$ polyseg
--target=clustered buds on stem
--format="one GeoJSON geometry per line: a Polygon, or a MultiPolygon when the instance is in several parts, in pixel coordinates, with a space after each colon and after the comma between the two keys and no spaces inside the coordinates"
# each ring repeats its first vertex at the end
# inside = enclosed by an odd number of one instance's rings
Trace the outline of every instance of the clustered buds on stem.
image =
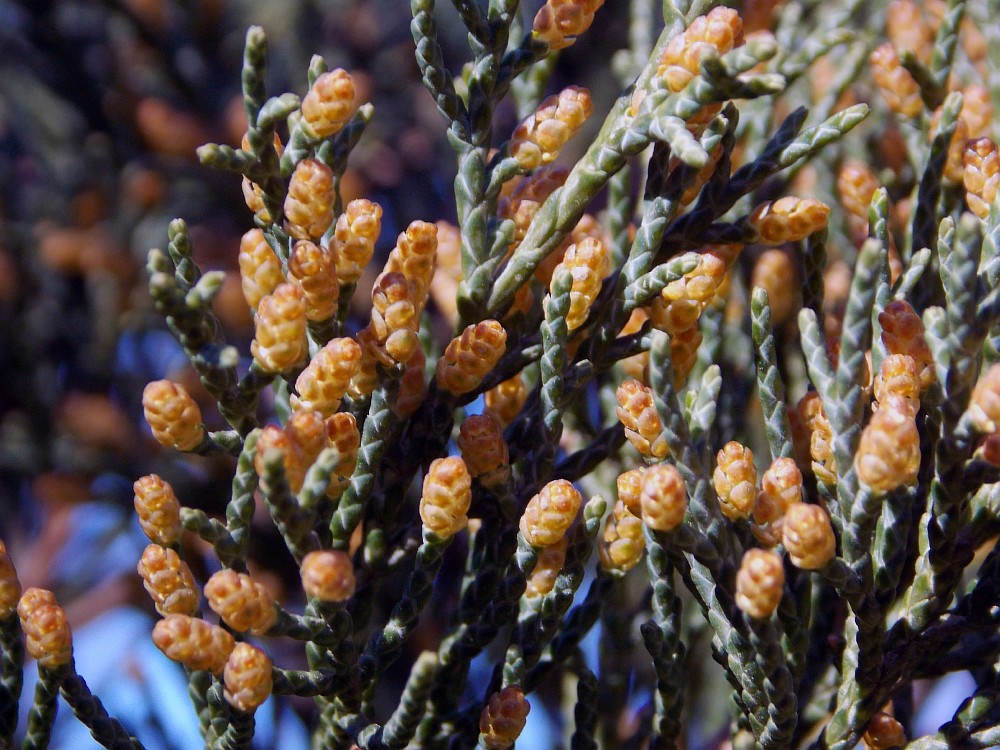
{"type": "Polygon", "coordinates": [[[781,542],[785,517],[788,510],[801,502],[803,494],[803,479],[802,474],[794,459],[779,456],[765,472],[761,481],[761,490],[757,496],[753,511],[753,522],[751,530],[755,537],[763,546],[772,547],[781,542]]]}
{"type": "Polygon", "coordinates": [[[915,483],[920,463],[920,446],[919,435],[911,405],[903,397],[890,395],[880,406],[862,433],[854,462],[859,479],[877,493],[887,493],[897,488],[915,483]]]}
{"type": "Polygon", "coordinates": [[[57,669],[69,663],[72,658],[72,636],[63,608],[58,604],[52,592],[38,588],[29,588],[23,594],[16,606],[28,653],[43,667],[50,669],[57,669]]]}
{"type": "Polygon", "coordinates": [[[468,520],[467,515],[471,502],[471,477],[465,463],[460,457],[437,458],[432,462],[424,479],[419,509],[421,519],[425,528],[443,538],[450,538],[466,527],[468,520]]]}
{"type": "Polygon", "coordinates": [[[767,293],[773,326],[780,326],[790,319],[796,311],[798,302],[798,285],[796,267],[790,255],[782,249],[773,248],[763,252],[758,258],[753,268],[750,285],[764,289],[767,293]]]}
{"type": "Polygon", "coordinates": [[[142,400],[145,419],[149,425],[155,438],[161,445],[181,451],[192,451],[200,445],[205,436],[205,431],[199,407],[184,387],[168,380],[151,381],[145,388],[142,400]]]}
{"type": "Polygon", "coordinates": [[[536,36],[548,44],[550,49],[557,50],[571,46],[578,36],[586,32],[593,22],[595,12],[603,5],[604,0],[547,0],[546,4],[537,13],[533,22],[533,31],[536,36]]]}
{"type": "Polygon", "coordinates": [[[888,353],[913,356],[919,372],[921,390],[925,389],[937,380],[933,358],[924,337],[924,329],[922,320],[909,303],[903,300],[893,300],[878,315],[878,320],[882,330],[881,339],[888,353]]]}
{"type": "Polygon", "coordinates": [[[300,568],[300,573],[303,589],[308,597],[327,602],[343,602],[349,600],[355,591],[356,581],[350,555],[341,550],[323,550],[310,552],[303,558],[300,568]]]}
{"type": "Polygon", "coordinates": [[[182,530],[180,515],[180,504],[170,484],[154,473],[139,478],[133,485],[134,497],[134,506],[142,530],[151,541],[162,546],[173,546],[180,538],[182,530]]]}
{"type": "Polygon", "coordinates": [[[559,541],[554,544],[544,548],[539,552],[537,562],[526,583],[525,596],[529,598],[535,598],[543,596],[551,592],[565,563],[568,546],[568,538],[564,535],[559,541]]]}
{"type": "Polygon", "coordinates": [[[553,274],[553,280],[563,271],[569,271],[572,277],[572,285],[570,293],[570,307],[565,319],[569,330],[573,331],[583,325],[587,318],[591,306],[601,289],[602,280],[610,273],[610,256],[604,243],[597,239],[588,238],[569,247],[562,261],[556,268],[553,274]]]}
{"type": "Polygon", "coordinates": [[[315,159],[307,158],[299,161],[290,180],[284,204],[285,228],[289,235],[297,239],[318,240],[333,223],[335,197],[333,172],[327,165],[315,159]]]}
{"type": "Polygon", "coordinates": [[[969,142],[965,145],[963,156],[964,165],[963,180],[966,191],[966,200],[969,208],[975,215],[984,220],[988,218],[991,206],[995,199],[1000,178],[1000,154],[995,143],[988,138],[984,137],[969,142]]]}
{"type": "Polygon", "coordinates": [[[797,406],[797,411],[802,424],[809,430],[809,449],[811,460],[811,467],[817,479],[825,484],[833,486],[836,482],[836,467],[832,448],[833,438],[832,429],[824,410],[821,398],[817,392],[811,390],[800,401],[797,406]]]}
{"type": "Polygon", "coordinates": [[[272,661],[262,650],[246,642],[240,642],[235,645],[224,666],[225,700],[236,709],[249,713],[255,711],[271,694],[273,686],[272,677],[272,661]]]}
{"type": "Polygon", "coordinates": [[[891,44],[887,43],[875,48],[870,57],[872,75],[889,108],[894,112],[908,118],[918,117],[923,107],[918,85],[909,72],[904,68],[896,51],[891,44]]]}
{"type": "Polygon", "coordinates": [[[607,519],[603,535],[597,544],[602,567],[606,570],[624,573],[636,566],[642,560],[645,544],[642,528],[642,520],[628,509],[623,501],[619,499],[607,519]]]}
{"type": "Polygon", "coordinates": [[[297,410],[317,411],[328,417],[336,412],[359,366],[362,355],[360,344],[349,338],[334,338],[315,354],[307,366],[300,374],[295,383],[295,392],[291,397],[292,407],[297,410]]]}
{"type": "Polygon", "coordinates": [[[482,381],[493,369],[506,350],[507,333],[497,320],[488,320],[468,326],[461,335],[450,342],[437,364],[436,377],[439,387],[455,395],[462,395],[476,389],[482,381]]]}
{"type": "Polygon", "coordinates": [[[616,393],[619,406],[616,410],[617,416],[624,427],[626,436],[632,444],[643,456],[661,459],[668,455],[669,449],[663,431],[663,426],[654,403],[652,390],[635,379],[626,381],[619,386],[616,393]]]}
{"type": "Polygon", "coordinates": [[[402,273],[390,271],[381,273],[375,280],[372,290],[372,306],[370,328],[374,337],[379,342],[379,355],[384,350],[386,356],[381,357],[384,364],[389,365],[395,362],[406,362],[420,346],[417,331],[419,327],[419,309],[414,297],[412,285],[402,273]]]}
{"type": "Polygon", "coordinates": [[[723,284],[726,276],[742,249],[740,245],[717,245],[706,248],[700,255],[696,267],[681,278],[667,284],[649,308],[649,314],[653,327],[673,335],[696,327],[702,312],[713,301],[723,284]]]}
{"type": "Polygon", "coordinates": [[[919,398],[921,385],[918,367],[915,359],[911,355],[891,354],[882,361],[879,373],[876,377],[874,383],[874,396],[876,403],[872,406],[877,409],[877,404],[883,402],[891,395],[902,397],[910,406],[915,415],[919,410],[920,402],[919,398]]]}
{"type": "Polygon", "coordinates": [[[489,750],[504,750],[512,745],[523,731],[530,706],[521,688],[517,686],[508,686],[500,691],[492,694],[488,703],[481,713],[479,726],[483,744],[489,750]]]}
{"type": "Polygon", "coordinates": [[[583,503],[582,495],[569,481],[560,479],[549,482],[528,503],[520,520],[520,530],[527,542],[535,547],[548,547],[558,543],[564,536],[576,517],[583,503]]]}
{"type": "Polygon", "coordinates": [[[301,125],[313,138],[326,138],[339,132],[350,119],[354,109],[355,88],[352,77],[344,70],[340,68],[324,73],[317,77],[310,90],[302,100],[301,109],[302,116],[301,125]]]}
{"type": "Polygon", "coordinates": [[[215,626],[201,619],[172,613],[155,624],[152,635],[155,645],[171,659],[180,663],[192,670],[206,670],[216,674],[222,671],[235,644],[233,637],[221,627],[215,626]]]}
{"type": "Polygon", "coordinates": [[[671,39],[660,58],[657,70],[658,77],[664,81],[669,91],[676,92],[684,88],[693,77],[699,74],[701,57],[707,49],[712,49],[719,55],[725,54],[743,42],[742,21],[737,11],[730,8],[716,7],[706,15],[697,17],[683,33],[671,39]]]}
{"type": "Polygon", "coordinates": [[[754,508],[757,492],[756,485],[757,473],[753,460],[753,454],[750,449],[734,441],[729,441],[717,455],[717,464],[713,477],[715,488],[719,498],[721,510],[726,517],[734,521],[749,517],[754,508]]]}
{"type": "Polygon", "coordinates": [[[266,240],[263,232],[257,227],[245,233],[241,239],[238,261],[240,271],[242,291],[249,306],[256,309],[263,298],[273,293],[277,286],[286,280],[278,257],[266,240]]]}
{"type": "Polygon", "coordinates": [[[144,587],[161,615],[175,614],[192,615],[198,610],[200,595],[191,570],[173,549],[163,547],[157,544],[150,544],[145,549],[136,570],[143,580],[144,587]]]}
{"type": "Polygon", "coordinates": [[[412,287],[412,300],[418,313],[423,310],[433,276],[438,244],[436,224],[422,221],[414,221],[409,224],[406,230],[398,236],[396,245],[390,253],[384,268],[384,272],[396,272],[402,274],[412,287]]]}
{"type": "Polygon", "coordinates": [[[994,363],[977,381],[970,399],[969,414],[976,429],[983,433],[994,433],[1000,430],[1000,365],[994,363]]]}
{"type": "Polygon", "coordinates": [[[687,508],[687,495],[685,485],[680,473],[674,466],[667,464],[658,464],[647,469],[644,473],[640,498],[642,520],[648,527],[656,531],[670,531],[682,524],[687,508]]]}
{"type": "Polygon", "coordinates": [[[623,502],[628,511],[634,515],[641,517],[642,513],[641,506],[641,498],[642,484],[646,469],[641,467],[624,472],[617,477],[616,484],[619,499],[623,502]]]}
{"type": "Polygon", "coordinates": [[[301,288],[304,296],[306,320],[315,322],[326,321],[336,313],[339,288],[332,253],[327,249],[308,240],[299,240],[293,247],[288,263],[289,280],[301,288]]]}
{"type": "Polygon", "coordinates": [[[553,162],[562,148],[582,126],[593,110],[589,92],[586,88],[571,86],[558,93],[545,99],[534,113],[517,126],[508,147],[511,154],[525,172],[553,162]]]}
{"type": "Polygon", "coordinates": [[[510,474],[509,451],[499,423],[491,416],[487,414],[469,416],[462,424],[457,442],[463,458],[472,477],[487,487],[494,487],[506,481],[510,474]]]}
{"type": "Polygon", "coordinates": [[[238,632],[249,632],[261,635],[271,628],[277,617],[274,599],[266,586],[254,580],[248,575],[227,569],[214,573],[205,585],[205,595],[212,610],[216,612],[225,623],[238,632]]]}
{"type": "Polygon", "coordinates": [[[751,214],[748,221],[749,225],[756,233],[756,240],[761,243],[775,245],[801,240],[822,229],[827,225],[830,209],[825,203],[813,198],[799,198],[792,196],[785,196],[773,202],[768,201],[757,206],[751,214]]]}
{"type": "Polygon", "coordinates": [[[528,394],[522,374],[518,373],[511,378],[500,383],[484,393],[486,411],[493,416],[504,429],[517,417],[527,398],[528,394]]]}
{"type": "Polygon", "coordinates": [[[825,509],[817,505],[798,502],[789,507],[783,519],[782,542],[793,564],[802,570],[819,570],[832,560],[835,554],[836,542],[828,513],[825,509]]]}
{"type": "Polygon", "coordinates": [[[735,597],[737,606],[750,617],[757,619],[767,618],[774,612],[780,602],[783,592],[785,577],[782,557],[776,552],[754,548],[745,551],[736,579],[736,590],[735,597]]]}
{"type": "Polygon", "coordinates": [[[338,218],[332,244],[337,277],[341,284],[355,284],[374,254],[374,245],[380,233],[382,210],[378,204],[366,199],[355,199],[348,204],[342,215],[338,218]]]}
{"type": "Polygon", "coordinates": [[[306,307],[305,295],[300,287],[291,283],[282,283],[268,296],[262,299],[255,316],[255,337],[251,344],[252,357],[265,372],[280,373],[291,369],[305,359],[308,354],[306,307]]]}

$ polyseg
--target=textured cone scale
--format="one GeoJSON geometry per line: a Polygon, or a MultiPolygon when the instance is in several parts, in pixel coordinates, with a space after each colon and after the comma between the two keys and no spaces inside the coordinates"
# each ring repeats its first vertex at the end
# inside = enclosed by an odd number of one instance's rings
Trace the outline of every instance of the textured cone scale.
{"type": "Polygon", "coordinates": [[[577,489],[568,480],[554,480],[545,485],[540,492],[529,501],[520,520],[520,530],[526,540],[534,547],[546,547],[559,543],[575,519],[583,503],[583,498],[577,489]]]}
{"type": "Polygon", "coordinates": [[[205,595],[210,607],[233,629],[240,632],[265,633],[274,623],[277,615],[274,601],[268,589],[262,584],[255,581],[248,575],[225,569],[214,574],[205,585],[205,595]]]}
{"type": "Polygon", "coordinates": [[[476,389],[486,375],[490,373],[506,350],[507,335],[501,324],[494,320],[487,320],[466,328],[461,335],[451,341],[437,364],[436,377],[439,387],[456,395],[462,395],[476,389]]]}
{"type": "Polygon", "coordinates": [[[517,127],[510,141],[509,150],[512,156],[517,159],[522,169],[526,171],[551,163],[558,155],[562,148],[582,126],[593,110],[589,91],[583,87],[571,86],[543,101],[537,110],[517,127]]]}
{"type": "Polygon", "coordinates": [[[867,222],[869,206],[873,195],[880,186],[877,176],[867,164],[855,161],[849,161],[842,165],[837,176],[837,190],[842,206],[846,212],[867,222]]]}
{"type": "Polygon", "coordinates": [[[830,210],[828,206],[817,199],[787,196],[772,202],[765,202],[754,209],[748,220],[748,224],[756,233],[758,243],[776,245],[804,239],[827,225],[830,210]]]}
{"type": "Polygon", "coordinates": [[[903,486],[915,484],[921,460],[919,435],[910,406],[902,397],[890,396],[880,407],[862,433],[854,462],[859,479],[877,493],[886,493],[903,486]]]}
{"type": "Polygon", "coordinates": [[[418,345],[408,360],[401,378],[399,390],[394,408],[396,415],[401,419],[407,419],[414,415],[423,402],[425,397],[427,384],[425,379],[426,361],[426,355],[418,345]]]}
{"type": "Polygon", "coordinates": [[[570,308],[566,316],[566,323],[570,331],[577,329],[586,321],[591,306],[601,289],[603,279],[610,271],[610,258],[604,243],[596,239],[588,238],[577,244],[571,245],[553,274],[553,278],[557,278],[559,273],[563,270],[569,271],[572,277],[572,285],[570,293],[570,308]]]}
{"type": "Polygon", "coordinates": [[[891,110],[905,117],[913,118],[919,115],[923,107],[918,85],[911,75],[902,65],[898,55],[891,44],[883,44],[871,53],[870,60],[872,75],[884,99],[891,110]]]}
{"type": "Polygon", "coordinates": [[[305,296],[301,288],[291,283],[283,283],[278,286],[273,293],[262,300],[255,316],[255,337],[251,344],[252,355],[260,367],[267,372],[278,373],[289,370],[305,360],[308,355],[306,305],[305,296]]]}
{"type": "Polygon", "coordinates": [[[205,432],[199,407],[183,386],[167,380],[157,380],[149,383],[144,389],[142,402],[145,419],[149,425],[156,440],[162,445],[182,451],[192,451],[204,440],[205,432]]]}
{"type": "Polygon", "coordinates": [[[828,513],[820,506],[800,502],[791,506],[785,514],[782,531],[782,542],[793,564],[802,570],[817,570],[826,566],[835,555],[836,542],[828,513]]]}
{"type": "Polygon", "coordinates": [[[168,615],[153,626],[153,641],[160,650],[173,660],[182,664],[189,669],[204,669],[217,674],[221,672],[236,642],[231,635],[221,628],[194,617],[183,615],[168,615]]]}
{"type": "Polygon", "coordinates": [[[914,415],[919,411],[920,402],[919,397],[921,385],[919,369],[915,359],[909,355],[891,354],[884,359],[881,365],[880,372],[876,377],[874,383],[874,394],[875,402],[872,409],[877,409],[877,404],[886,400],[892,395],[901,396],[909,404],[914,415]]]}
{"type": "Polygon", "coordinates": [[[374,245],[380,233],[382,210],[378,204],[365,199],[357,199],[350,202],[341,216],[337,220],[332,246],[338,280],[343,284],[353,284],[358,281],[364,269],[370,261],[374,252],[374,245]]]}
{"type": "Polygon", "coordinates": [[[647,469],[643,478],[641,498],[642,521],[654,531],[671,531],[682,523],[687,509],[687,495],[683,480],[678,470],[670,464],[658,464],[647,469]]]}
{"type": "Polygon", "coordinates": [[[773,326],[781,325],[793,317],[798,305],[798,282],[793,260],[789,254],[779,249],[770,249],[761,254],[754,266],[751,278],[751,287],[760,287],[767,292],[773,326]]]}
{"type": "Polygon", "coordinates": [[[419,302],[415,297],[414,287],[402,273],[391,271],[380,274],[374,283],[372,293],[371,329],[380,346],[391,359],[384,363],[405,362],[411,358],[420,345],[417,333],[419,326],[419,302]]]}
{"type": "Polygon", "coordinates": [[[485,408],[500,424],[504,429],[517,417],[527,398],[528,394],[522,374],[518,374],[507,380],[502,382],[485,393],[485,408]]]}
{"type": "Polygon", "coordinates": [[[832,448],[833,434],[818,393],[811,391],[804,396],[797,405],[797,411],[801,421],[809,431],[809,449],[811,461],[811,467],[818,480],[833,486],[836,481],[836,470],[832,448]]]}
{"type": "Polygon", "coordinates": [[[197,611],[200,600],[200,595],[189,567],[174,550],[150,543],[145,549],[137,567],[137,572],[143,580],[144,586],[159,613],[165,616],[171,614],[193,615],[197,611]]]}
{"type": "Polygon", "coordinates": [[[334,338],[318,351],[296,380],[294,394],[290,397],[293,408],[321,412],[326,418],[336,412],[344,395],[347,391],[351,380],[358,371],[362,355],[361,346],[351,338],[334,338]]]}
{"type": "Polygon", "coordinates": [[[240,711],[253,712],[270,696],[272,689],[272,661],[262,650],[248,643],[242,642],[236,644],[229,656],[224,667],[224,697],[229,704],[240,711]]]}
{"type": "Polygon", "coordinates": [[[619,500],[623,502],[628,511],[634,515],[641,517],[641,496],[642,484],[645,473],[645,468],[636,468],[620,474],[617,478],[616,483],[619,500]]]}
{"type": "Polygon", "coordinates": [[[568,538],[564,535],[558,542],[541,550],[536,564],[526,584],[525,597],[532,598],[543,596],[551,592],[555,584],[556,580],[564,565],[568,546],[568,538]]]}
{"type": "Polygon", "coordinates": [[[922,320],[909,303],[903,300],[893,300],[878,315],[878,320],[882,330],[881,339],[889,354],[911,355],[916,362],[920,375],[921,389],[925,389],[936,380],[936,376],[933,359],[925,339],[922,320]]]}
{"type": "Polygon", "coordinates": [[[171,486],[157,475],[152,474],[141,477],[133,484],[134,506],[142,530],[151,541],[162,546],[174,545],[180,538],[182,531],[180,516],[180,504],[171,486]]]}
{"type": "Polygon", "coordinates": [[[351,478],[358,464],[358,450],[361,446],[361,434],[358,430],[358,423],[353,414],[339,412],[326,420],[326,434],[330,441],[330,445],[334,446],[340,452],[341,458],[337,463],[330,478],[330,485],[327,489],[326,494],[331,500],[335,500],[341,496],[351,482],[351,478]]]}
{"type": "Polygon", "coordinates": [[[668,44],[658,62],[657,74],[671,92],[678,92],[687,85],[694,76],[700,73],[700,59],[706,47],[713,49],[718,55],[723,55],[743,42],[743,26],[738,12],[730,8],[717,7],[706,15],[697,17],[683,34],[674,37],[668,44]]]}
{"type": "Polygon", "coordinates": [[[619,386],[616,393],[619,406],[616,411],[619,420],[625,428],[626,436],[639,453],[647,457],[664,458],[670,453],[664,436],[662,423],[656,410],[651,389],[636,380],[629,380],[619,386]]]}
{"type": "Polygon", "coordinates": [[[988,218],[991,206],[995,199],[1000,178],[1000,154],[995,143],[986,137],[967,142],[963,152],[963,161],[964,165],[963,180],[966,191],[966,201],[970,210],[983,221],[988,218]]]}
{"type": "Polygon", "coordinates": [[[559,50],[572,45],[578,36],[587,31],[593,22],[595,13],[603,4],[605,0],[547,0],[535,17],[533,23],[533,31],[536,37],[544,41],[553,50],[559,50]]]}
{"type": "Polygon", "coordinates": [[[523,731],[530,708],[522,690],[517,686],[509,686],[491,695],[489,702],[482,712],[479,725],[483,744],[489,750],[502,750],[512,745],[523,731]]]}
{"type": "Polygon", "coordinates": [[[981,377],[974,387],[969,406],[969,414],[978,431],[984,433],[993,433],[1000,430],[1000,365],[992,365],[981,377]]]}
{"type": "Polygon", "coordinates": [[[299,161],[289,183],[287,195],[284,202],[285,226],[287,233],[296,239],[319,240],[334,221],[333,209],[335,198],[333,172],[328,166],[315,159],[308,158],[299,161]]]}
{"type": "Polygon", "coordinates": [[[542,203],[559,187],[565,183],[569,173],[566,168],[550,165],[539,169],[521,181],[509,196],[502,198],[498,205],[498,214],[500,218],[513,220],[515,227],[512,248],[517,246],[523,238],[542,203]]]}
{"type": "Polygon", "coordinates": [[[624,573],[636,566],[642,559],[645,547],[645,542],[642,529],[642,520],[630,512],[620,499],[607,519],[603,535],[598,543],[598,548],[601,564],[604,569],[624,573]]]}
{"type": "Polygon", "coordinates": [[[72,638],[70,629],[64,610],[58,605],[53,594],[45,589],[29,588],[22,595],[16,607],[20,621],[21,629],[24,633],[26,650],[41,666],[51,669],[56,669],[69,663],[72,658],[72,638]]]}
{"type": "Polygon", "coordinates": [[[783,517],[792,506],[802,501],[803,491],[803,476],[795,461],[786,457],[778,457],[768,468],[761,479],[761,491],[758,495],[754,509],[754,520],[759,524],[772,522],[783,517]]]}
{"type": "Polygon", "coordinates": [[[354,594],[356,584],[352,561],[348,553],[337,550],[323,550],[308,553],[303,559],[300,570],[303,589],[310,598],[328,602],[345,602],[354,594]]]}
{"type": "Polygon", "coordinates": [[[308,240],[301,240],[296,242],[288,262],[289,280],[296,284],[302,289],[305,301],[306,317],[309,321],[326,321],[336,313],[339,288],[332,254],[326,249],[308,240]]]}
{"type": "Polygon", "coordinates": [[[438,244],[436,224],[420,221],[414,221],[409,224],[406,230],[398,236],[396,245],[390,253],[383,271],[401,273],[411,285],[411,298],[418,312],[422,310],[428,295],[431,281],[433,277],[438,244]]]}
{"type": "Polygon", "coordinates": [[[703,311],[713,300],[723,284],[726,274],[739,254],[740,245],[720,245],[708,248],[701,254],[696,267],[681,278],[669,283],[654,300],[649,309],[649,317],[654,327],[671,334],[676,334],[695,327],[703,311]]]}
{"type": "Polygon", "coordinates": [[[326,138],[340,131],[350,119],[354,110],[355,89],[352,77],[345,70],[339,68],[319,75],[302,101],[301,110],[302,115],[301,124],[314,138],[326,138]]]}
{"type": "Polygon", "coordinates": [[[737,606],[749,616],[756,619],[767,618],[775,611],[782,597],[785,577],[781,556],[771,550],[751,549],[744,554],[736,579],[736,590],[735,597],[737,606]]]}
{"type": "Polygon", "coordinates": [[[272,248],[267,242],[263,233],[260,229],[255,228],[244,234],[241,240],[238,260],[243,293],[248,305],[252,308],[257,308],[263,298],[271,294],[285,280],[280,261],[272,248]]]}
{"type": "Polygon", "coordinates": [[[254,460],[254,466],[258,476],[264,476],[269,452],[276,452],[281,455],[286,481],[293,492],[297,492],[301,487],[304,479],[306,468],[302,449],[287,431],[275,425],[268,425],[262,431],[258,440],[254,460]]]}
{"type": "Polygon", "coordinates": [[[471,502],[471,477],[464,461],[458,457],[437,458],[432,462],[425,477],[419,509],[421,518],[425,527],[439,536],[446,538],[453,536],[466,527],[468,520],[467,515],[471,502]]]}
{"type": "Polygon", "coordinates": [[[295,412],[290,416],[286,425],[285,431],[301,450],[303,470],[307,470],[315,461],[318,456],[328,444],[327,431],[324,416],[319,411],[311,411],[301,410],[295,412]]]}
{"type": "Polygon", "coordinates": [[[753,461],[753,454],[750,449],[732,440],[724,446],[717,455],[717,465],[713,475],[713,480],[723,514],[732,520],[747,518],[753,510],[757,492],[756,484],[757,474],[753,461]]]}
{"type": "Polygon", "coordinates": [[[462,424],[457,442],[463,458],[472,477],[479,480],[482,485],[489,487],[498,485],[506,481],[510,474],[509,451],[498,422],[487,414],[469,416],[462,424]]]}

